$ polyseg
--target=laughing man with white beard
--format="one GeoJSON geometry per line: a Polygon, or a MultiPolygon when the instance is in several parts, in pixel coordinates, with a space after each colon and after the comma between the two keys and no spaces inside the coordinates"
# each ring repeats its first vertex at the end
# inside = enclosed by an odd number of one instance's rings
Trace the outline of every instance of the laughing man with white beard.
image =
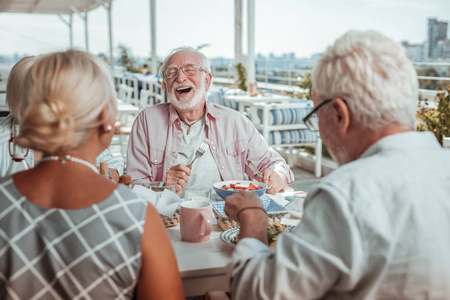
{"type": "Polygon", "coordinates": [[[206,93],[209,89],[212,78],[209,61],[201,52],[189,47],[181,47],[172,51],[160,68],[163,88],[166,92],[170,103],[164,103],[144,109],[135,120],[130,136],[127,158],[127,171],[133,180],[133,184],[144,184],[150,182],[163,182],[167,185],[177,184],[177,194],[181,194],[184,188],[190,186],[210,186],[214,183],[225,180],[244,180],[247,175],[253,179],[257,177],[246,164],[247,160],[251,160],[263,175],[264,181],[268,186],[267,192],[273,194],[278,192],[294,181],[294,175],[282,157],[268,145],[250,121],[237,111],[206,101],[206,93]],[[202,157],[194,162],[191,168],[187,166],[193,159],[204,138],[211,140],[212,144],[202,157]]]}

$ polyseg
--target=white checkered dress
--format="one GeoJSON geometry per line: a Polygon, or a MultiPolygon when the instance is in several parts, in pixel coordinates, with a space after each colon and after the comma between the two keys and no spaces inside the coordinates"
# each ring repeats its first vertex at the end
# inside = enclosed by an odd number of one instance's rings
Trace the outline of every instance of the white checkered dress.
{"type": "Polygon", "coordinates": [[[27,201],[18,191],[10,177],[0,178],[0,299],[132,299],[141,267],[141,238],[148,203],[121,185],[106,199],[88,208],[69,210],[44,208],[27,201]]]}

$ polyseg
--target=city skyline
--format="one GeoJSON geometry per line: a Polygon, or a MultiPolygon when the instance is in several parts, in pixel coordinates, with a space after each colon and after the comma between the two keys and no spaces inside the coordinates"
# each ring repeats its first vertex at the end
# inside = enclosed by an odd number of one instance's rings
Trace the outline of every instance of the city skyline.
{"type": "MultiPolygon", "coordinates": [[[[293,52],[297,58],[309,58],[313,54],[322,52],[338,37],[350,29],[366,30],[375,29],[399,42],[422,43],[427,39],[427,27],[428,17],[448,22],[450,9],[450,1],[442,0],[430,0],[426,2],[415,0],[401,0],[393,2],[388,0],[344,0],[337,3],[333,1],[280,0],[275,3],[269,0],[256,0],[255,52],[267,57],[271,53],[276,56],[293,52]]],[[[202,51],[208,56],[232,58],[234,54],[234,1],[217,1],[199,0],[191,1],[169,0],[157,1],[157,56],[164,57],[172,49],[182,45],[186,45],[195,47],[206,44],[202,51]]],[[[69,45],[69,31],[57,16],[25,14],[12,14],[0,13],[0,55],[19,53],[33,55],[66,49],[69,45]]],[[[150,53],[149,21],[148,0],[135,0],[129,1],[115,0],[112,7],[114,55],[117,58],[117,46],[124,43],[136,57],[148,57],[150,53]]],[[[89,35],[90,51],[95,54],[102,53],[108,55],[108,45],[106,11],[101,7],[89,13],[89,35]]],[[[74,15],[74,47],[84,50],[84,23],[78,16],[74,15]]],[[[247,2],[243,0],[243,53],[247,52],[247,29],[246,6],[247,2]]]]}

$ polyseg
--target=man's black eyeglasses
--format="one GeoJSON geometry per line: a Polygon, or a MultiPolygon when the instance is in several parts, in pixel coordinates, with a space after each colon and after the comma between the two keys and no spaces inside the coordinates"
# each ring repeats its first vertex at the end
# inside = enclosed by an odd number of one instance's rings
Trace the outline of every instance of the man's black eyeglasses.
{"type": "Polygon", "coordinates": [[[318,123],[318,119],[316,114],[319,109],[323,106],[333,101],[333,99],[326,99],[320,104],[316,107],[307,115],[303,118],[303,121],[310,131],[317,131],[319,130],[318,123]]]}

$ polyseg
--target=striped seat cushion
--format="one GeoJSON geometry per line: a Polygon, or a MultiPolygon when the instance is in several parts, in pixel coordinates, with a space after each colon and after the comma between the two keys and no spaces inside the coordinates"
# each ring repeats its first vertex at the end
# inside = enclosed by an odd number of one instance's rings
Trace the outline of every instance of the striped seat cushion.
{"type": "Polygon", "coordinates": [[[307,129],[299,129],[296,130],[273,131],[269,133],[269,143],[272,145],[288,144],[307,143],[312,143],[317,142],[318,138],[318,132],[314,132],[307,129]]]}
{"type": "Polygon", "coordinates": [[[223,106],[225,106],[231,108],[235,110],[239,110],[239,103],[233,101],[226,98],[226,96],[242,95],[246,95],[247,93],[248,92],[238,89],[230,89],[224,88],[223,91],[224,96],[223,103],[224,101],[223,106]]]}
{"type": "MultiPolygon", "coordinates": [[[[302,103],[307,105],[310,107],[296,108],[272,109],[270,109],[269,114],[269,118],[268,122],[264,122],[265,124],[270,125],[276,125],[297,124],[302,123],[302,119],[310,112],[311,112],[313,108],[313,104],[311,100],[305,99],[300,99],[295,102],[298,103],[302,103]]],[[[262,121],[263,110],[258,108],[258,116],[262,121]]]]}
{"type": "Polygon", "coordinates": [[[223,106],[231,108],[235,110],[239,110],[239,103],[237,102],[235,102],[226,98],[224,98],[223,101],[223,106]]]}

